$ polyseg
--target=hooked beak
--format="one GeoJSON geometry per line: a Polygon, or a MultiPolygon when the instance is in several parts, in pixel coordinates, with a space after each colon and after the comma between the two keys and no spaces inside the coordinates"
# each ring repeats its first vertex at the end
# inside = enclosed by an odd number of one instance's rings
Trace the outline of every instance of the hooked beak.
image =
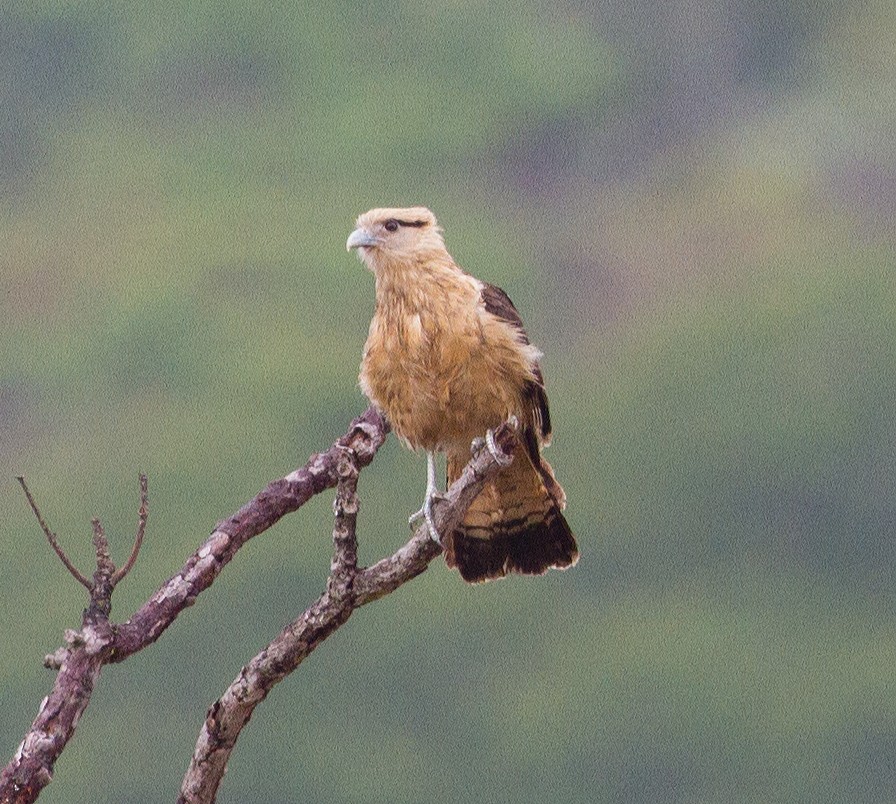
{"type": "Polygon", "coordinates": [[[366,230],[362,228],[358,228],[351,233],[346,243],[346,249],[349,250],[357,248],[364,248],[374,246],[378,244],[378,239],[366,230]]]}

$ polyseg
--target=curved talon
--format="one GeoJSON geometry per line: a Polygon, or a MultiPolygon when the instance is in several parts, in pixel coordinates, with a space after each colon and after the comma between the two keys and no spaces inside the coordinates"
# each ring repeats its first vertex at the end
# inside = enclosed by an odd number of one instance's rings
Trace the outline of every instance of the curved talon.
{"type": "Polygon", "coordinates": [[[508,466],[512,461],[512,457],[505,454],[497,445],[494,438],[494,433],[492,429],[486,431],[485,442],[489,451],[497,463],[502,466],[508,466]]]}
{"type": "Polygon", "coordinates": [[[433,499],[441,495],[434,494],[427,497],[422,508],[410,516],[408,522],[412,529],[416,529],[421,523],[421,521],[426,521],[431,539],[442,546],[442,540],[435,526],[432,514],[432,507],[433,499]]]}
{"type": "Polygon", "coordinates": [[[432,500],[441,495],[436,491],[434,454],[431,452],[427,452],[427,488],[423,507],[409,517],[409,524],[412,528],[416,529],[419,525],[421,519],[425,520],[428,527],[431,538],[440,545],[442,545],[441,538],[434,524],[432,513],[432,500]]]}
{"type": "Polygon", "coordinates": [[[435,526],[432,515],[432,499],[431,497],[426,500],[424,507],[424,515],[432,540],[442,546],[441,536],[435,526]]]}

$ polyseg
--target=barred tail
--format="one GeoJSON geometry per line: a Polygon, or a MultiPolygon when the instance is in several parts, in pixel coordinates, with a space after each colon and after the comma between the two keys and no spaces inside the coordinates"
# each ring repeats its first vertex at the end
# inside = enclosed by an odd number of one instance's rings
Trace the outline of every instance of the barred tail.
{"type": "MultiPolygon", "coordinates": [[[[565,496],[548,463],[541,458],[538,469],[521,449],[512,464],[493,478],[472,503],[460,527],[444,538],[448,566],[457,567],[464,580],[474,583],[502,577],[509,573],[541,575],[551,568],[563,569],[575,564],[579,558],[576,541],[561,511],[565,501],[565,496]]],[[[461,457],[449,456],[448,463],[449,484],[461,472],[465,461],[461,457]]]]}

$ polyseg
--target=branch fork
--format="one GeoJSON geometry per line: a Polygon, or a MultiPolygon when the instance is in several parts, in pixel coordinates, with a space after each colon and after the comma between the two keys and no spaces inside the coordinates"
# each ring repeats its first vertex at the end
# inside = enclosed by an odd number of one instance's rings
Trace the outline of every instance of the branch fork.
{"type": "MultiPolygon", "coordinates": [[[[86,708],[103,665],[122,661],[155,641],[212,582],[245,543],[324,490],[335,486],[333,556],[325,592],[242,669],[236,679],[208,710],[181,788],[178,802],[213,802],[232,750],[256,706],[326,638],[348,620],[353,611],[388,594],[423,572],[443,548],[431,539],[425,522],[397,552],[364,569],[357,566],[358,475],[372,460],[389,433],[389,425],[379,412],[370,407],[328,451],[313,455],[306,464],[272,483],[216,528],[176,574],[167,581],[125,622],[113,625],[109,620],[112,592],[131,570],[140,551],[146,525],[148,502],[145,476],[141,476],[141,498],[135,542],[126,564],[117,569],[110,558],[108,541],[99,520],[92,521],[96,569],[89,580],[74,566],[47,525],[22,477],[18,479],[49,543],[71,575],[90,592],[90,605],[84,612],[81,630],[65,632],[65,645],[45,658],[46,666],[59,670],[54,685],[14,757],[0,775],[0,804],[33,802],[51,780],[55,761],[73,735],[78,720],[86,708]]],[[[461,476],[434,505],[433,515],[440,533],[455,529],[488,478],[513,454],[518,440],[512,422],[494,429],[491,444],[474,443],[473,456],[461,476]]]]}
{"type": "Polygon", "coordinates": [[[29,504],[50,545],[63,564],[75,580],[87,589],[90,596],[90,606],[85,614],[93,622],[107,620],[111,612],[111,594],[115,587],[124,579],[134,566],[143,542],[148,515],[148,491],[147,478],[143,473],[139,475],[140,492],[140,506],[138,510],[138,521],[134,543],[129,558],[120,569],[116,568],[110,557],[109,544],[102,525],[98,518],[92,519],[93,541],[96,558],[96,568],[91,579],[86,578],[74,565],[60,545],[56,534],[48,527],[22,475],[16,478],[23,490],[29,504]]]}

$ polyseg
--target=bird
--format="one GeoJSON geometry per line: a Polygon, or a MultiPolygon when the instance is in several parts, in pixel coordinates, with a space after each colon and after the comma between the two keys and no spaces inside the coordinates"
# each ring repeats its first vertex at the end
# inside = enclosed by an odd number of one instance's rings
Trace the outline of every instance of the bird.
{"type": "Polygon", "coordinates": [[[375,275],[375,307],[363,353],[358,384],[373,405],[382,412],[401,441],[411,449],[427,452],[427,489],[422,509],[410,517],[411,525],[425,519],[432,538],[443,546],[448,567],[457,568],[464,581],[478,583],[511,574],[541,575],[551,568],[565,569],[576,564],[579,554],[576,540],[563,514],[567,496],[541,452],[551,441],[552,428],[539,351],[528,338],[518,311],[504,291],[461,270],[446,248],[442,229],[429,208],[417,206],[404,208],[374,208],[359,216],[346,244],[375,275]],[[484,436],[494,454],[493,428],[515,419],[519,446],[514,460],[491,477],[470,506],[458,528],[439,535],[432,519],[432,504],[438,493],[435,477],[435,453],[445,453],[448,486],[460,475],[470,456],[471,442],[484,436]]]}

